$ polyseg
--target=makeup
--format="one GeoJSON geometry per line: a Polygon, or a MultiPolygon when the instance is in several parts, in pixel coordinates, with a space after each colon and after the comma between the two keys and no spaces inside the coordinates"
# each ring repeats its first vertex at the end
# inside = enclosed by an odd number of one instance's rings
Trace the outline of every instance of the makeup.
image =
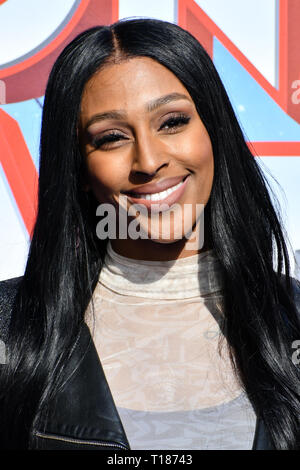
{"type": "Polygon", "coordinates": [[[145,206],[148,210],[155,212],[163,212],[164,210],[168,210],[168,208],[179,201],[183,195],[189,180],[190,175],[186,175],[178,184],[170,185],[165,189],[160,190],[155,192],[156,187],[149,188],[148,191],[146,185],[137,192],[136,191],[127,193],[128,199],[132,204],[141,204],[145,206]],[[162,205],[163,207],[159,209],[158,205],[162,205]]]}

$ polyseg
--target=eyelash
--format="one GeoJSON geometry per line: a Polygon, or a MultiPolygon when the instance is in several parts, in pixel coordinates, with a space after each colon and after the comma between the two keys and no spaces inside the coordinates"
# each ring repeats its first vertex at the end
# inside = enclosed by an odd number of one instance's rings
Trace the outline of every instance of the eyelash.
{"type": "MultiPolygon", "coordinates": [[[[120,140],[127,140],[124,135],[114,131],[107,134],[100,138],[96,137],[92,140],[92,145],[97,149],[101,148],[105,150],[108,148],[109,144],[116,142],[120,140]]],[[[177,128],[187,125],[190,120],[190,117],[184,114],[176,115],[170,117],[162,124],[158,130],[161,131],[166,125],[171,126],[167,129],[169,134],[170,133],[176,132],[177,128]]]]}

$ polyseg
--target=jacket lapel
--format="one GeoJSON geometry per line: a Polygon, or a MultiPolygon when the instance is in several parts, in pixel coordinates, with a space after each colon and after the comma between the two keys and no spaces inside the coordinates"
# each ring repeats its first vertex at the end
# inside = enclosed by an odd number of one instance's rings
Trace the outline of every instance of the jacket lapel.
{"type": "Polygon", "coordinates": [[[62,391],[58,393],[54,401],[49,403],[47,416],[43,414],[38,420],[34,430],[31,448],[60,448],[81,448],[114,449],[125,450],[130,448],[127,438],[118,413],[88,327],[84,323],[67,371],[68,376],[67,381],[62,391]],[[74,373],[69,377],[68,371],[72,371],[77,364],[78,366],[74,373]]]}
{"type": "MultiPolygon", "coordinates": [[[[64,388],[48,406],[48,415],[42,415],[37,421],[30,444],[32,449],[65,449],[130,450],[130,446],[110,390],[88,327],[85,323],[81,330],[80,336],[67,370],[68,376],[64,388]],[[69,377],[68,370],[72,371],[77,364],[78,366],[74,373],[69,377]]],[[[252,450],[273,449],[262,421],[257,418],[255,433],[252,450]]]]}

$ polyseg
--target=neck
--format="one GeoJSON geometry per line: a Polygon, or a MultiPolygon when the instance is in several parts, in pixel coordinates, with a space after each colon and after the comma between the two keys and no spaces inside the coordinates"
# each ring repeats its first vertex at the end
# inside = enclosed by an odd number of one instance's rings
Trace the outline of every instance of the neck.
{"type": "Polygon", "coordinates": [[[166,260],[144,260],[132,259],[115,252],[111,244],[112,243],[108,243],[107,250],[99,278],[99,282],[109,289],[121,295],[165,300],[169,300],[193,298],[219,292],[222,288],[222,271],[220,263],[214,254],[213,250],[208,250],[202,253],[187,257],[181,257],[180,259],[166,260]]]}
{"type": "Polygon", "coordinates": [[[162,243],[149,239],[142,239],[142,238],[135,240],[129,238],[127,239],[115,239],[111,240],[111,246],[116,253],[122,256],[138,260],[153,261],[166,261],[175,260],[180,258],[184,258],[207,251],[213,248],[211,232],[209,220],[205,212],[204,217],[204,242],[199,248],[199,244],[192,242],[192,246],[189,239],[183,238],[171,243],[162,243]]]}
{"type": "Polygon", "coordinates": [[[185,239],[176,241],[176,242],[168,244],[158,243],[151,240],[121,240],[117,239],[115,240],[111,240],[112,247],[115,252],[125,257],[138,260],[153,261],[168,261],[195,255],[211,249],[211,245],[207,243],[203,245],[203,247],[199,249],[195,249],[191,250],[186,248],[187,240],[185,239]]]}

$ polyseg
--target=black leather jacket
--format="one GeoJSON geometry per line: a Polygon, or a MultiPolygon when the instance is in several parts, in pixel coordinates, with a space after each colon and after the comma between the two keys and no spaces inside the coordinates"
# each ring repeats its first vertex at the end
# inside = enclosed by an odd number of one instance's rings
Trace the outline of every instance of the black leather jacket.
{"type": "MultiPolygon", "coordinates": [[[[130,446],[115,405],[92,339],[88,328],[84,323],[72,357],[65,372],[68,379],[64,388],[50,405],[51,417],[46,418],[41,416],[37,419],[29,445],[29,449],[58,450],[62,449],[77,450],[130,450],[130,446]],[[80,364],[76,371],[70,377],[70,373],[79,362],[80,364]],[[85,350],[86,352],[80,363],[81,356],[85,350]]],[[[0,282],[0,338],[6,338],[11,308],[20,278],[0,282]]],[[[257,418],[255,433],[252,450],[268,450],[274,448],[266,429],[261,419],[257,418]]],[[[294,287],[297,306],[300,313],[300,284],[296,281],[294,287]]]]}

